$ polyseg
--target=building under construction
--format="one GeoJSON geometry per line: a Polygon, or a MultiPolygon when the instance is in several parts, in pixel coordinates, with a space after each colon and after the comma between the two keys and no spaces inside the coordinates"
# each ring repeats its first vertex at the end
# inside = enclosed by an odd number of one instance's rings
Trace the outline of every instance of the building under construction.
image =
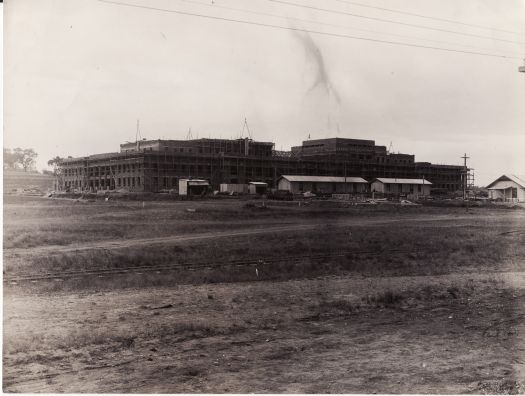
{"type": "Polygon", "coordinates": [[[60,164],[56,186],[58,190],[98,191],[103,190],[125,190],[141,192],[158,192],[163,190],[178,189],[178,180],[195,178],[207,180],[216,191],[222,183],[233,184],[246,184],[250,182],[264,182],[275,189],[279,177],[285,175],[360,177],[370,181],[375,178],[424,178],[430,181],[436,191],[454,192],[462,189],[463,166],[431,164],[427,162],[415,162],[414,155],[389,152],[385,146],[377,146],[373,140],[334,138],[303,141],[302,146],[292,147],[291,151],[275,151],[273,142],[261,142],[246,138],[234,139],[146,140],[121,144],[119,152],[92,155],[85,157],[63,159],[60,164]]]}

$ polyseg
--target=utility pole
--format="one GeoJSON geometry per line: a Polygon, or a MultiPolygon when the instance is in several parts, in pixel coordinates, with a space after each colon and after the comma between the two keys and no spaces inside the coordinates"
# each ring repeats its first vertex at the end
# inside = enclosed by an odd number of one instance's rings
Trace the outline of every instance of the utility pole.
{"type": "Polygon", "coordinates": [[[464,161],[464,167],[462,175],[463,193],[463,197],[464,201],[466,199],[467,191],[467,185],[468,181],[467,180],[468,176],[467,159],[471,158],[469,157],[467,157],[466,152],[463,157],[461,157],[464,161]]]}

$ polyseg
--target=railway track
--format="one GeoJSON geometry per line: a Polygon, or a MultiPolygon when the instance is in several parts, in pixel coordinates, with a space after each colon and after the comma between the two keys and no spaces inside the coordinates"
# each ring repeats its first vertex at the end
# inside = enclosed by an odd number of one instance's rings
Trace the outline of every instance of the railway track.
{"type": "MultiPolygon", "coordinates": [[[[359,251],[354,250],[350,251],[341,251],[332,253],[299,255],[282,257],[273,257],[261,259],[249,260],[240,259],[227,262],[193,262],[152,265],[131,266],[124,268],[96,268],[84,270],[52,272],[40,273],[26,273],[4,274],[4,283],[16,284],[20,282],[33,282],[49,280],[63,280],[91,276],[105,277],[111,275],[132,274],[134,273],[139,275],[145,272],[184,271],[192,271],[232,267],[248,267],[261,268],[266,265],[285,262],[295,264],[305,260],[314,261],[320,261],[333,258],[351,256],[374,256],[384,254],[384,251],[370,250],[363,250],[359,251]]],[[[422,251],[395,249],[393,250],[388,250],[388,254],[401,254],[418,253],[422,251]]]]}

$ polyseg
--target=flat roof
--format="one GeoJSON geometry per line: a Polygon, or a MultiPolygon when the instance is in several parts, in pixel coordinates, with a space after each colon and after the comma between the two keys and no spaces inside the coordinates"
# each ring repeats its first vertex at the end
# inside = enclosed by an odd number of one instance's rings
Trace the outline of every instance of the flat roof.
{"type": "Polygon", "coordinates": [[[302,142],[302,147],[307,147],[311,144],[316,145],[316,144],[325,143],[331,142],[342,143],[360,144],[368,146],[375,146],[375,140],[370,140],[351,138],[346,138],[334,137],[332,138],[317,139],[313,139],[307,140],[302,142]]]}
{"type": "Polygon", "coordinates": [[[281,178],[284,178],[291,182],[319,182],[342,183],[369,183],[365,179],[358,177],[349,177],[327,176],[312,176],[290,175],[282,175],[281,178]]]}
{"type": "Polygon", "coordinates": [[[259,141],[248,138],[228,139],[223,139],[202,138],[198,139],[146,139],[140,140],[136,142],[125,142],[120,144],[121,147],[126,146],[137,146],[137,144],[150,144],[154,143],[165,144],[196,143],[211,142],[244,142],[247,140],[251,143],[270,145],[274,145],[274,142],[269,142],[259,141]]]}
{"type": "Polygon", "coordinates": [[[88,156],[74,157],[69,158],[69,157],[61,159],[59,163],[64,163],[81,161],[90,160],[100,160],[114,158],[123,156],[123,153],[115,152],[109,152],[111,153],[107,153],[93,154],[88,156]]]}

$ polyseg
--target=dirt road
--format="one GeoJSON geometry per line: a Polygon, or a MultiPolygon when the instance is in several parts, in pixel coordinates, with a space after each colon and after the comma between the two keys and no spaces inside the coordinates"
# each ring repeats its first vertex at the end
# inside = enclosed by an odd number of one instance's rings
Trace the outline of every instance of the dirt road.
{"type": "Polygon", "coordinates": [[[273,226],[268,224],[248,223],[243,227],[236,223],[236,229],[231,231],[222,231],[199,233],[193,233],[156,237],[128,239],[116,239],[64,245],[49,245],[26,248],[9,248],[4,250],[4,257],[20,257],[26,255],[48,255],[72,252],[78,252],[102,249],[109,250],[124,249],[132,247],[136,247],[168,244],[173,245],[191,242],[224,238],[238,237],[262,234],[272,234],[311,230],[328,225],[332,227],[365,226],[372,226],[402,222],[416,222],[420,223],[429,222],[440,222],[481,219],[483,215],[473,215],[447,215],[405,216],[381,218],[358,218],[326,222],[317,220],[315,221],[295,220],[295,224],[273,226]]]}

